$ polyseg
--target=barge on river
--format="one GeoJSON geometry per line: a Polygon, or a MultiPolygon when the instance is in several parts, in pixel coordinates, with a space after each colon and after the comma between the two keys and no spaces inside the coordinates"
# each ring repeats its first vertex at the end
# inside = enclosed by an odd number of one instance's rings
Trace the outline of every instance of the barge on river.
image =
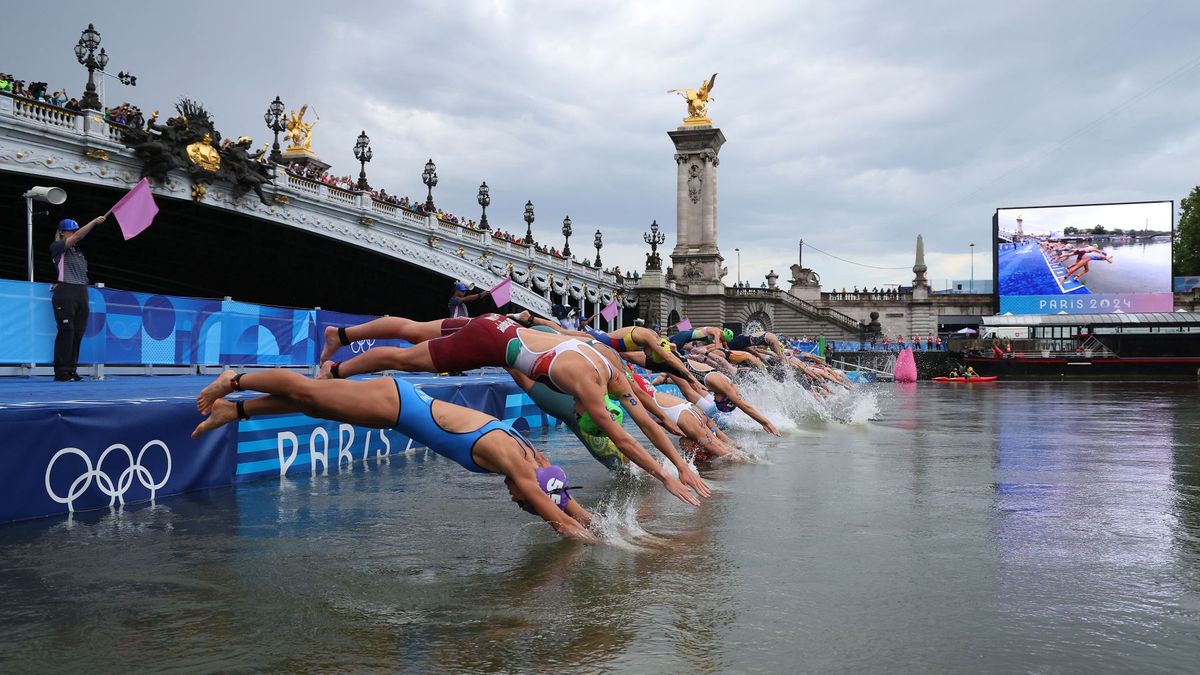
{"type": "Polygon", "coordinates": [[[965,354],[964,361],[981,375],[994,375],[1003,378],[1056,379],[1063,378],[1118,379],[1200,379],[1200,312],[1176,312],[1172,313],[1139,313],[1030,315],[1000,315],[983,318],[982,338],[965,354]]]}

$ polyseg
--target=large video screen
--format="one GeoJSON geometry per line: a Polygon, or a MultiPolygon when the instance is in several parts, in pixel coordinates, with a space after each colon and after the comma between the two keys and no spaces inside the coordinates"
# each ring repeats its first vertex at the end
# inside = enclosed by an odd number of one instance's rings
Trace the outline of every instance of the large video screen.
{"type": "Polygon", "coordinates": [[[1010,208],[998,208],[994,217],[996,286],[1000,313],[1029,314],[1143,312],[1173,312],[1171,264],[1174,202],[1173,201],[1010,208]]]}

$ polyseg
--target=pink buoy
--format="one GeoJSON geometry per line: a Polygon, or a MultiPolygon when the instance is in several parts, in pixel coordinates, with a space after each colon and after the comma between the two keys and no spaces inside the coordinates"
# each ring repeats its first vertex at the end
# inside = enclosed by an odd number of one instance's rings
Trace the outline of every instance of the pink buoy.
{"type": "Polygon", "coordinates": [[[894,381],[900,383],[913,383],[917,381],[917,370],[914,357],[911,348],[906,348],[897,355],[894,368],[894,381]]]}

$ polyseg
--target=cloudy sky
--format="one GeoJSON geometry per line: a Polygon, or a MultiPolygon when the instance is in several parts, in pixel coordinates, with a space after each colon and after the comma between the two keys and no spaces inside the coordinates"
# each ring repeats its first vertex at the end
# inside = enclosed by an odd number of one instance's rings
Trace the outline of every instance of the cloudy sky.
{"type": "Polygon", "coordinates": [[[535,237],[558,246],[562,217],[574,220],[573,250],[590,255],[591,232],[605,232],[604,263],[640,269],[645,248],[640,235],[656,219],[674,244],[675,163],[667,131],[680,124],[685,104],[667,88],[696,86],[713,71],[719,73],[709,114],[728,138],[719,170],[719,238],[734,282],[741,248],[741,276],[757,285],[771,268],[786,278],[801,239],[854,265],[806,248],[804,263],[820,272],[826,288],[910,282],[916,234],[923,234],[934,286],[969,277],[971,242],[977,277],[990,268],[990,220],[996,207],[1182,198],[1200,177],[1200,40],[1200,4],[1191,0],[969,3],[955,2],[550,2],[351,2],[63,3],[8,6],[0,69],[80,95],[85,80],[71,50],[85,24],[95,22],[110,56],[109,71],[130,70],[139,77],[136,89],[109,80],[106,99],[166,110],[182,95],[204,102],[224,135],[268,138],[261,114],[276,94],[291,108],[306,102],[320,114],[313,147],[336,171],[357,175],[351,148],[359,131],[369,132],[375,155],[368,172],[373,186],[422,197],[421,168],[431,156],[439,167],[438,206],[476,218],[475,190],[486,179],[492,192],[491,222],[521,232],[524,201],[536,204],[535,237]]]}

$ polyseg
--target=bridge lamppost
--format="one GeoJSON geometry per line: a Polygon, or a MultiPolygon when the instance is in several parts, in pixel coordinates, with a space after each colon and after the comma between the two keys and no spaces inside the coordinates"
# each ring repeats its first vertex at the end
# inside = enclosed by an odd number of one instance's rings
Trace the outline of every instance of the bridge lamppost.
{"type": "Polygon", "coordinates": [[[975,244],[970,242],[971,262],[971,278],[969,292],[974,294],[974,272],[973,257],[975,244]]]}
{"type": "Polygon", "coordinates": [[[564,218],[561,231],[564,237],[564,244],[563,253],[564,257],[569,259],[571,258],[571,254],[569,246],[569,238],[572,233],[572,222],[568,215],[564,218]]]}
{"type": "Polygon", "coordinates": [[[524,242],[529,245],[533,245],[534,241],[531,229],[532,224],[535,220],[535,216],[533,204],[530,200],[527,200],[524,211],[523,218],[527,224],[527,232],[524,239],[524,242]]]}
{"type": "Polygon", "coordinates": [[[737,285],[740,286],[741,279],[740,272],[740,248],[734,248],[737,255],[737,285]]]}
{"type": "Polygon", "coordinates": [[[369,185],[366,177],[365,168],[365,164],[371,160],[373,156],[373,152],[370,146],[370,140],[363,129],[358,137],[354,149],[354,156],[360,163],[360,174],[357,184],[357,189],[364,191],[369,190],[369,185]]]}
{"type": "Polygon", "coordinates": [[[269,158],[271,162],[278,164],[282,163],[282,157],[278,138],[279,134],[286,129],[286,123],[283,116],[285,107],[279,96],[276,96],[274,100],[270,103],[267,110],[264,114],[264,121],[269,130],[273,131],[274,135],[274,142],[269,158]]]}
{"type": "Polygon", "coordinates": [[[477,201],[482,209],[480,224],[481,229],[485,231],[490,230],[486,214],[486,209],[490,204],[490,190],[485,182],[482,182],[477,193],[477,201]]]}
{"type": "Polygon", "coordinates": [[[650,227],[650,233],[644,233],[643,236],[644,241],[651,246],[651,252],[647,257],[646,270],[661,270],[661,259],[657,251],[657,246],[665,243],[665,234],[659,231],[659,226],[655,219],[650,227]]]}
{"type": "Polygon", "coordinates": [[[438,179],[436,168],[437,168],[432,159],[429,159],[424,167],[422,174],[422,180],[428,189],[427,199],[425,205],[425,209],[427,213],[433,213],[435,208],[432,196],[432,188],[437,185],[438,179]]]}
{"type": "Polygon", "coordinates": [[[89,23],[88,27],[83,31],[74,51],[78,62],[88,69],[88,80],[84,94],[80,100],[80,108],[84,110],[100,110],[102,106],[96,91],[96,87],[94,79],[94,71],[98,70],[103,71],[109,61],[104,49],[100,49],[99,55],[94,52],[101,42],[101,35],[94,28],[93,24],[89,23]]]}
{"type": "Polygon", "coordinates": [[[601,231],[597,230],[594,236],[594,246],[597,251],[597,254],[593,265],[597,268],[601,268],[602,266],[600,254],[600,251],[603,245],[603,237],[601,231]]]}

